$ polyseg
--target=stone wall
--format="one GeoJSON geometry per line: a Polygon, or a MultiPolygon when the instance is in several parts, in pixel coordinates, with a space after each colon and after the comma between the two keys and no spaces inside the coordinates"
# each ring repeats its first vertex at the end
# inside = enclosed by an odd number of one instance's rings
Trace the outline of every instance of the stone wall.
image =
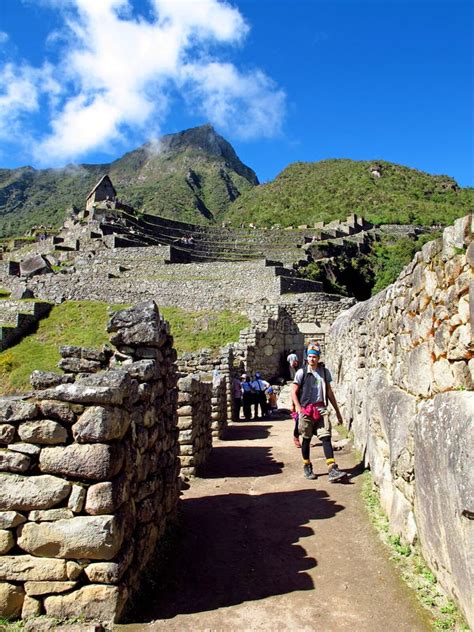
{"type": "Polygon", "coordinates": [[[228,414],[227,379],[223,376],[219,376],[213,379],[212,386],[211,411],[211,418],[212,438],[223,438],[227,424],[228,414]]]}
{"type": "Polygon", "coordinates": [[[418,539],[425,557],[446,591],[458,601],[470,623],[474,624],[473,602],[474,482],[473,458],[474,364],[472,327],[474,311],[474,246],[471,241],[471,217],[456,220],[454,226],[445,229],[442,239],[427,243],[400,275],[395,283],[371,299],[340,314],[331,329],[328,352],[335,380],[335,390],[344,418],[354,431],[355,443],[370,466],[393,532],[410,542],[418,539]]]}
{"type": "MultiPolygon", "coordinates": [[[[209,349],[202,349],[197,352],[188,352],[181,354],[178,358],[178,372],[188,374],[201,374],[205,376],[209,379],[223,378],[225,386],[226,414],[225,421],[219,421],[219,428],[214,427],[214,430],[218,430],[219,437],[223,434],[227,422],[233,418],[232,413],[231,379],[235,372],[239,373],[241,368],[239,359],[235,357],[235,344],[230,344],[223,347],[216,352],[209,349]]],[[[225,389],[221,384],[220,390],[225,389]]]]}
{"type": "Polygon", "coordinates": [[[178,420],[181,470],[181,474],[188,477],[195,476],[206,461],[212,447],[211,408],[212,382],[203,380],[197,375],[187,375],[178,379],[178,420]]]}
{"type": "Polygon", "coordinates": [[[60,619],[80,616],[108,621],[117,620],[131,594],[137,589],[139,578],[165,528],[176,512],[179,490],[178,436],[176,414],[176,355],[167,323],[161,319],[155,303],[149,302],[113,314],[108,327],[114,348],[100,352],[73,347],[63,348],[61,365],[69,373],[64,376],[35,372],[32,382],[36,388],[26,399],[4,398],[0,400],[0,472],[0,616],[29,618],[43,614],[60,619]]]}

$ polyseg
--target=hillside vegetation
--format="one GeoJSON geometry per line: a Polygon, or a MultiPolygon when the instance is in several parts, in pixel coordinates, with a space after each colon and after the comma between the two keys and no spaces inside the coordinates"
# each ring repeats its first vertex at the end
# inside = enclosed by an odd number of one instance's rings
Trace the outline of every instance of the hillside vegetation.
{"type": "Polygon", "coordinates": [[[279,224],[283,227],[345,218],[352,213],[357,213],[375,224],[388,223],[415,224],[429,226],[438,224],[446,225],[471,211],[474,206],[474,189],[460,189],[455,181],[447,176],[435,176],[410,168],[383,161],[356,161],[344,159],[335,159],[312,163],[299,162],[290,165],[273,181],[246,192],[233,203],[225,217],[234,225],[250,222],[265,226],[279,224]],[[374,177],[370,171],[373,166],[379,167],[381,178],[374,177]]]}
{"type": "MultiPolygon", "coordinates": [[[[109,306],[105,303],[86,301],[68,301],[53,307],[49,316],[40,321],[36,332],[24,338],[20,343],[0,353],[0,395],[25,392],[31,389],[29,376],[33,370],[52,371],[60,372],[57,368],[57,364],[60,359],[59,345],[73,345],[97,348],[108,342],[106,328],[110,310],[122,309],[120,305],[109,306]]],[[[160,312],[170,324],[176,350],[180,353],[207,348],[215,350],[230,342],[238,340],[240,331],[249,325],[248,319],[243,315],[229,311],[217,312],[210,311],[186,312],[179,308],[160,308],[160,312]]]]}

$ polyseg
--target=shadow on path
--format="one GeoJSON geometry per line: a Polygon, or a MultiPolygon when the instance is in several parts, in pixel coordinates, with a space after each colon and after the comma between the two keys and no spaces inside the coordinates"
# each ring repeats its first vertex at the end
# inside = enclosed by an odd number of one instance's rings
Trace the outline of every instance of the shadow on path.
{"type": "Polygon", "coordinates": [[[167,566],[158,571],[158,584],[143,587],[140,601],[127,619],[137,622],[146,622],[156,619],[171,618],[181,613],[197,613],[295,591],[312,590],[314,586],[311,578],[305,571],[318,565],[316,559],[307,556],[304,547],[299,544],[300,539],[313,535],[313,529],[305,526],[311,520],[325,520],[345,508],[331,500],[324,490],[314,489],[253,495],[235,493],[186,499],[182,502],[179,544],[167,566]]]}
{"type": "Polygon", "coordinates": [[[199,474],[201,478],[207,479],[227,477],[225,478],[244,477],[258,477],[274,475],[283,472],[283,463],[275,461],[273,457],[271,448],[264,447],[228,446],[220,446],[213,449],[205,466],[201,469],[199,474]]]}
{"type": "Polygon", "coordinates": [[[225,434],[224,441],[234,441],[249,440],[264,439],[269,437],[271,425],[254,425],[247,422],[240,422],[238,425],[234,424],[226,429],[225,434]]]}

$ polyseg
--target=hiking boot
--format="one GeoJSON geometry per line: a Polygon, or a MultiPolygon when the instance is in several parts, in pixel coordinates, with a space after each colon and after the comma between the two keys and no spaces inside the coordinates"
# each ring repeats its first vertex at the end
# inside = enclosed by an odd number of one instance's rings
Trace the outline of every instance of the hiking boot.
{"type": "Polygon", "coordinates": [[[343,479],[347,476],[347,473],[340,470],[339,469],[335,464],[332,469],[328,472],[328,478],[329,482],[334,483],[339,481],[343,479]]]}
{"type": "Polygon", "coordinates": [[[304,464],[304,474],[305,478],[310,480],[314,480],[318,477],[313,473],[312,464],[310,463],[308,464],[304,464]]]}
{"type": "Polygon", "coordinates": [[[301,448],[301,444],[299,438],[299,437],[293,437],[294,444],[297,448],[301,448]]]}

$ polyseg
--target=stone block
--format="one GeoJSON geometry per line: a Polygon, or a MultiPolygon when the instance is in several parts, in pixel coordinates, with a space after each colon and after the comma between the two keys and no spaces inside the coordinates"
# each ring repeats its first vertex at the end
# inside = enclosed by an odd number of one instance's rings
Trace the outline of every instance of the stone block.
{"type": "Polygon", "coordinates": [[[68,383],[72,382],[72,377],[50,371],[42,371],[36,370],[31,373],[30,378],[30,383],[34,389],[45,389],[57,386],[61,384],[68,383]]]}
{"type": "Polygon", "coordinates": [[[129,495],[129,485],[125,477],[120,477],[111,482],[98,483],[90,486],[87,492],[87,496],[85,506],[85,512],[91,515],[111,514],[122,504],[129,495]]]}
{"type": "Polygon", "coordinates": [[[137,361],[127,366],[127,370],[132,378],[138,379],[139,381],[146,382],[151,380],[156,379],[160,376],[160,372],[156,361],[151,359],[142,359],[144,360],[137,361]]]}
{"type": "Polygon", "coordinates": [[[28,596],[41,596],[51,594],[60,594],[71,590],[77,586],[77,582],[71,581],[27,581],[24,585],[25,591],[28,596]]]}
{"type": "Polygon", "coordinates": [[[21,514],[17,512],[13,511],[0,511],[0,529],[8,529],[13,528],[25,522],[26,518],[21,514]]]}
{"type": "Polygon", "coordinates": [[[0,449],[0,471],[8,472],[21,473],[25,472],[29,469],[30,465],[30,458],[26,455],[16,452],[11,451],[7,449],[0,449]]]}
{"type": "Polygon", "coordinates": [[[21,613],[22,608],[25,595],[23,588],[19,586],[8,583],[0,583],[0,616],[7,618],[13,618],[18,617],[21,613]]]}
{"type": "Polygon", "coordinates": [[[430,394],[432,379],[432,362],[431,353],[428,344],[425,343],[413,349],[404,357],[404,375],[406,375],[406,382],[408,390],[415,395],[426,397],[430,394]]]}
{"type": "Polygon", "coordinates": [[[41,450],[40,447],[33,444],[18,442],[19,443],[8,444],[7,448],[11,451],[21,453],[29,456],[34,457],[38,456],[41,450]]]}
{"type": "Polygon", "coordinates": [[[81,413],[83,409],[82,405],[66,404],[52,400],[46,400],[38,403],[38,406],[43,416],[68,424],[74,423],[77,413],[81,413]]]}
{"type": "Polygon", "coordinates": [[[12,532],[7,530],[0,530],[0,555],[5,555],[14,546],[15,542],[14,536],[12,532]]]}
{"type": "Polygon", "coordinates": [[[456,385],[455,378],[449,361],[445,358],[441,358],[433,364],[433,374],[436,391],[440,392],[453,389],[456,385]]]}
{"type": "Polygon", "coordinates": [[[21,613],[21,617],[23,620],[32,619],[41,616],[41,601],[27,595],[26,594],[24,599],[21,613]]]}
{"type": "Polygon", "coordinates": [[[123,462],[123,451],[119,445],[98,444],[74,444],[69,446],[45,448],[41,451],[39,465],[42,472],[76,477],[80,479],[95,480],[106,480],[114,477],[121,469],[123,462]]]}
{"type": "Polygon", "coordinates": [[[114,440],[123,438],[130,424],[130,417],[128,413],[120,408],[94,406],[86,409],[72,429],[75,440],[80,443],[94,443],[114,440]]]}
{"type": "Polygon", "coordinates": [[[52,559],[27,555],[14,555],[10,556],[0,556],[0,581],[65,581],[71,579],[66,560],[52,559]]]}
{"type": "Polygon", "coordinates": [[[68,501],[68,508],[75,513],[80,513],[83,508],[86,496],[86,489],[79,485],[73,485],[68,501]]]}
{"type": "Polygon", "coordinates": [[[118,389],[107,386],[86,385],[82,380],[75,383],[69,384],[63,384],[39,393],[42,398],[55,399],[62,401],[83,404],[117,405],[122,404],[125,393],[118,389]]]}
{"type": "Polygon", "coordinates": [[[114,622],[117,621],[125,605],[127,597],[127,592],[125,588],[113,586],[108,586],[97,584],[91,584],[65,595],[61,595],[46,597],[44,601],[45,610],[47,615],[55,618],[64,619],[78,617],[82,617],[87,620],[95,619],[102,621],[114,622]]]}
{"type": "Polygon", "coordinates": [[[68,496],[72,485],[67,481],[56,477],[47,475],[37,476],[25,476],[10,474],[0,474],[0,488],[2,492],[0,496],[0,510],[16,510],[21,511],[25,510],[44,509],[52,508],[68,496]]]}
{"type": "Polygon", "coordinates": [[[126,570],[128,569],[133,560],[134,546],[133,543],[120,553],[116,561],[106,562],[98,562],[89,564],[85,569],[85,573],[91,583],[95,583],[118,584],[126,570]]]}
{"type": "Polygon", "coordinates": [[[61,424],[56,421],[45,419],[24,422],[19,425],[18,433],[23,442],[29,443],[33,443],[41,445],[54,445],[64,443],[67,441],[68,435],[67,431],[61,424]]]}
{"type": "Polygon", "coordinates": [[[472,412],[474,408],[474,392],[452,391],[437,395],[423,405],[415,421],[415,510],[423,554],[429,565],[437,570],[437,578],[445,590],[456,597],[469,622],[474,623],[472,597],[474,590],[472,568],[472,544],[474,533],[474,523],[468,518],[474,514],[474,471],[472,467],[474,448],[474,436],[472,432],[472,412]]]}
{"type": "Polygon", "coordinates": [[[124,533],[113,516],[79,516],[66,520],[60,520],[55,522],[27,523],[18,527],[18,545],[28,553],[42,557],[56,557],[70,559],[89,559],[110,560],[119,552],[124,533]]]}
{"type": "Polygon", "coordinates": [[[28,520],[34,522],[55,522],[53,521],[68,519],[73,517],[73,513],[70,509],[64,508],[56,508],[58,509],[40,510],[36,510],[29,512],[28,516],[28,520]]]}
{"type": "Polygon", "coordinates": [[[0,423],[8,423],[26,420],[33,419],[37,416],[37,406],[33,403],[27,402],[20,400],[13,400],[9,398],[0,398],[0,423]]]}
{"type": "Polygon", "coordinates": [[[12,442],[15,436],[16,430],[15,426],[8,424],[0,424],[0,444],[8,444],[12,442]]]}

